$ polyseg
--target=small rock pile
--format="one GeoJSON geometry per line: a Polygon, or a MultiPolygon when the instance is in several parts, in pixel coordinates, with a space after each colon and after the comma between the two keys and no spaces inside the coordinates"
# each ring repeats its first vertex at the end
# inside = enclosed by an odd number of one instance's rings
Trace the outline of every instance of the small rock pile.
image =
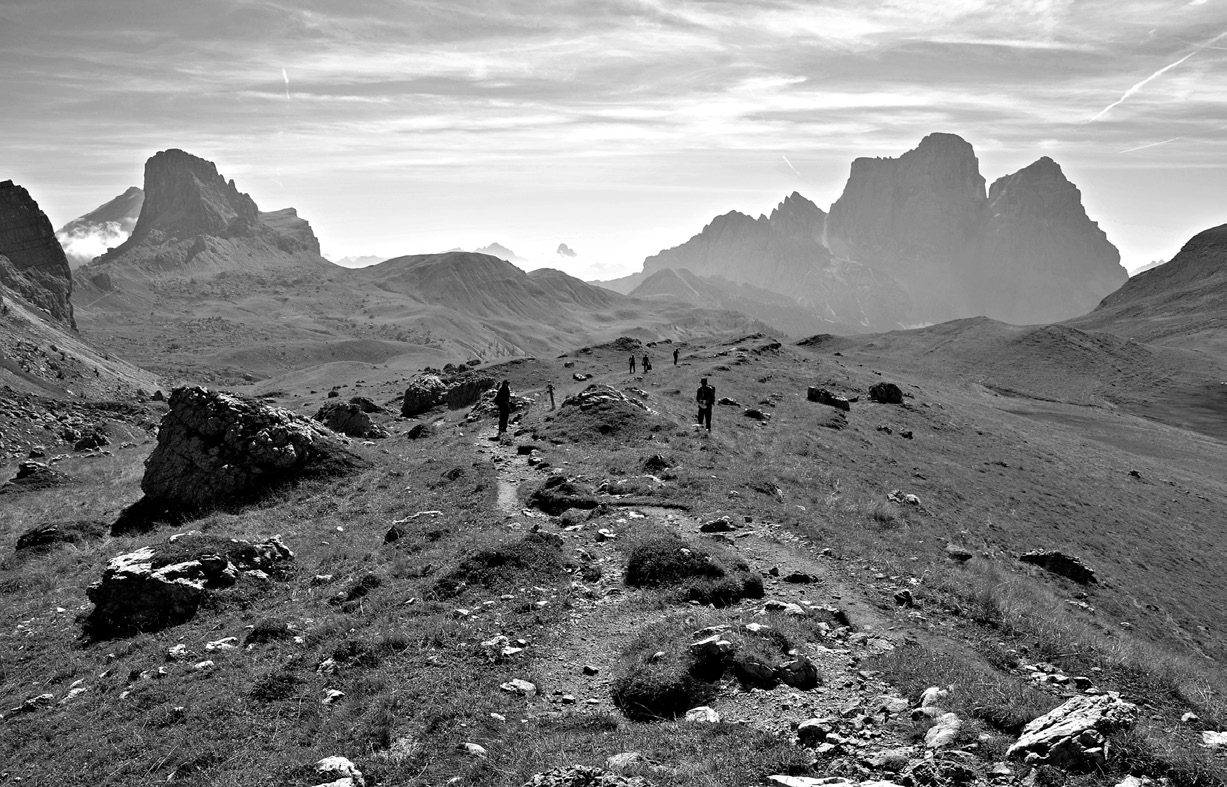
{"type": "Polygon", "coordinates": [[[1018,740],[1007,750],[1007,756],[1021,758],[1029,765],[1051,765],[1071,771],[1082,772],[1102,768],[1106,761],[1107,743],[1104,735],[1131,727],[1137,718],[1138,707],[1122,700],[1116,692],[1092,696],[1086,695],[1076,696],[1057,708],[1027,724],[1018,740]]]}
{"type": "Polygon", "coordinates": [[[190,533],[174,536],[162,544],[147,547],[112,558],[108,563],[101,578],[88,587],[87,596],[96,606],[84,623],[86,632],[92,639],[104,639],[157,630],[189,620],[209,595],[242,582],[266,583],[285,574],[294,555],[276,536],[259,543],[190,533]]]}
{"type": "Polygon", "coordinates": [[[1039,567],[1045,570],[1067,578],[1079,584],[1096,584],[1097,580],[1094,570],[1089,567],[1078,558],[1055,550],[1034,550],[1020,556],[1019,560],[1039,567]]]}
{"type": "Polygon", "coordinates": [[[387,436],[386,432],[372,421],[368,413],[360,403],[348,403],[330,402],[323,405],[312,418],[336,432],[359,438],[382,438],[387,436]]]}
{"type": "Polygon", "coordinates": [[[401,413],[403,417],[415,417],[435,407],[445,404],[451,409],[459,409],[470,405],[477,401],[484,393],[495,386],[494,378],[470,374],[462,373],[457,375],[447,377],[436,374],[423,374],[412,380],[403,395],[401,413]]]}
{"type": "Polygon", "coordinates": [[[30,460],[21,462],[18,466],[18,473],[4,484],[0,486],[0,495],[48,489],[71,481],[70,476],[52,469],[47,463],[30,460]]]}
{"type": "Polygon", "coordinates": [[[850,411],[850,400],[844,397],[837,396],[825,388],[819,387],[809,387],[807,391],[807,400],[839,409],[845,411],[850,411]]]}

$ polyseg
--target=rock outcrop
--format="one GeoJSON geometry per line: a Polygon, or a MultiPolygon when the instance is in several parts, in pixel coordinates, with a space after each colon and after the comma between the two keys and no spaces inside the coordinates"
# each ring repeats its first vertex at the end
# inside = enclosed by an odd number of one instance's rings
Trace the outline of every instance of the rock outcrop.
{"type": "Polygon", "coordinates": [[[480,399],[484,393],[493,387],[495,383],[493,378],[475,375],[463,374],[458,376],[446,377],[435,374],[422,374],[411,381],[402,398],[401,415],[405,417],[415,417],[435,407],[445,404],[451,409],[458,409],[472,405],[480,399]]]}
{"type": "Polygon", "coordinates": [[[347,403],[329,402],[322,406],[312,418],[334,431],[351,437],[366,438],[364,437],[381,438],[388,436],[386,432],[373,422],[361,404],[352,402],[347,403]]]}
{"type": "Polygon", "coordinates": [[[807,400],[845,411],[850,411],[850,401],[845,397],[839,396],[822,387],[809,387],[807,390],[807,400]]]}
{"type": "Polygon", "coordinates": [[[70,482],[71,478],[67,475],[53,469],[47,463],[30,460],[19,462],[17,474],[0,486],[0,495],[43,490],[70,482]]]}
{"type": "Polygon", "coordinates": [[[121,245],[133,232],[144,201],[144,191],[134,185],[120,195],[63,226],[55,234],[63,248],[70,264],[74,267],[87,263],[112,248],[121,245]]]}
{"type": "Polygon", "coordinates": [[[1074,771],[1086,771],[1103,765],[1106,759],[1106,741],[1104,735],[1131,727],[1137,717],[1138,707],[1120,699],[1118,694],[1112,692],[1105,694],[1076,696],[1057,708],[1027,724],[1018,740],[1007,750],[1007,757],[1022,757],[1030,765],[1050,765],[1074,771]]]}
{"type": "Polygon", "coordinates": [[[84,623],[86,632],[92,639],[104,639],[157,630],[186,621],[195,615],[202,602],[212,593],[246,581],[263,584],[287,571],[294,555],[276,536],[260,543],[190,533],[172,537],[166,542],[115,557],[109,561],[101,578],[87,588],[88,599],[96,606],[84,623]]]}
{"type": "Polygon", "coordinates": [[[7,179],[0,183],[0,284],[8,288],[33,305],[44,310],[54,319],[76,329],[71,301],[72,279],[68,261],[49,220],[26,190],[7,179]]]}
{"type": "Polygon", "coordinates": [[[903,401],[903,394],[900,388],[894,383],[880,382],[870,387],[869,392],[869,396],[872,401],[885,404],[901,404],[903,401]]]}
{"type": "Polygon", "coordinates": [[[1079,584],[1093,584],[1097,583],[1095,572],[1078,558],[1055,550],[1034,550],[1020,556],[1019,561],[1038,566],[1045,570],[1065,577],[1079,584]]]}
{"type": "Polygon", "coordinates": [[[29,554],[47,552],[59,546],[80,544],[85,542],[101,540],[107,534],[108,526],[99,520],[74,520],[58,522],[43,522],[25,531],[17,538],[15,552],[29,554]]]}
{"type": "Polygon", "coordinates": [[[320,254],[320,246],[311,226],[306,220],[299,217],[295,208],[290,207],[275,211],[259,213],[259,219],[266,226],[270,227],[290,242],[284,250],[293,251],[292,245],[296,243],[299,248],[307,250],[315,254],[320,254]]]}
{"type": "Polygon", "coordinates": [[[226,508],[256,500],[282,484],[303,478],[348,472],[366,466],[366,461],[347,450],[339,436],[296,414],[246,398],[197,387],[181,387],[172,392],[158,435],[158,443],[147,460],[141,485],[145,498],[125,511],[112,528],[115,534],[146,528],[159,521],[176,521],[217,508],[226,508]]]}
{"type": "Polygon", "coordinates": [[[186,236],[201,234],[221,237],[251,235],[260,227],[259,211],[252,197],[238,191],[233,180],[226,182],[213,163],[178,149],[169,149],[156,154],[146,161],[144,173],[145,198],[134,233],[134,239],[159,230],[173,236],[186,236]]]}

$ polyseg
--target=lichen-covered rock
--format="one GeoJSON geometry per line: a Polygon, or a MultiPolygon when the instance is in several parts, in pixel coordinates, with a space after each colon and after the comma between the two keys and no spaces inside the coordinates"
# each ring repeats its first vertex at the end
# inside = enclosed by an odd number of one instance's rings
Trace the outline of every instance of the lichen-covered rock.
{"type": "Polygon", "coordinates": [[[315,420],[323,424],[333,431],[353,437],[361,437],[381,438],[387,436],[386,432],[373,422],[362,404],[351,403],[330,402],[323,405],[313,416],[315,420]]]}
{"type": "Polygon", "coordinates": [[[1019,561],[1039,566],[1043,569],[1067,578],[1079,584],[1096,584],[1097,580],[1094,570],[1089,567],[1078,558],[1055,550],[1034,550],[1020,556],[1019,561]]]}
{"type": "Polygon", "coordinates": [[[256,501],[281,484],[304,478],[340,474],[366,466],[366,461],[348,451],[338,436],[314,422],[283,409],[272,407],[254,400],[197,387],[181,387],[173,392],[158,434],[158,443],[147,460],[141,487],[146,497],[125,511],[112,528],[113,535],[144,529],[160,521],[178,521],[218,508],[225,508],[256,501]]]}
{"type": "Polygon", "coordinates": [[[96,606],[85,621],[85,632],[95,640],[157,630],[186,621],[194,616],[202,602],[212,593],[232,586],[241,581],[263,583],[285,574],[294,555],[276,536],[259,543],[190,533],[171,537],[165,542],[118,556],[109,561],[101,578],[87,588],[87,596],[96,606]]]}
{"type": "Polygon", "coordinates": [[[1104,735],[1131,727],[1137,717],[1138,707],[1122,700],[1116,692],[1099,695],[1077,695],[1057,708],[1027,724],[1018,740],[1007,750],[1007,757],[1023,757],[1026,763],[1050,765],[1073,771],[1085,771],[1101,765],[1106,761],[1106,741],[1104,735]]]}

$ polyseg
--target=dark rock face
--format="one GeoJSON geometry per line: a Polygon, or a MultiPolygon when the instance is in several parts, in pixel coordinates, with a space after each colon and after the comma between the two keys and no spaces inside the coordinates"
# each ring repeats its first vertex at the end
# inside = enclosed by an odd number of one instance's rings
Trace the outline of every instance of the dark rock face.
{"type": "Polygon", "coordinates": [[[296,250],[291,246],[296,245],[315,254],[320,254],[320,245],[309,223],[298,216],[295,208],[290,207],[281,210],[259,213],[259,219],[265,225],[274,229],[283,237],[292,242],[283,250],[290,251],[296,250]]]}
{"type": "Polygon", "coordinates": [[[157,444],[147,461],[141,485],[146,497],[124,512],[112,528],[115,534],[146,528],[155,522],[181,519],[219,507],[228,507],[257,500],[281,484],[308,477],[344,473],[366,466],[366,462],[348,451],[336,435],[295,414],[253,400],[196,387],[183,387],[171,392],[168,413],[163,417],[157,444]]]}
{"type": "Polygon", "coordinates": [[[1095,572],[1078,558],[1055,550],[1035,550],[1021,555],[1019,561],[1038,566],[1043,569],[1067,578],[1079,584],[1093,584],[1097,583],[1095,572]]]}
{"type": "Polygon", "coordinates": [[[168,542],[118,556],[109,561],[101,578],[87,588],[87,596],[96,606],[85,622],[85,631],[92,639],[104,639],[157,630],[189,620],[209,595],[242,582],[265,583],[284,574],[295,556],[275,537],[256,543],[196,534],[173,536],[168,542]]]}
{"type": "Polygon", "coordinates": [[[896,385],[892,383],[881,382],[874,385],[869,389],[869,396],[872,401],[885,404],[901,404],[903,401],[903,395],[901,389],[896,385]]]}
{"type": "Polygon", "coordinates": [[[144,180],[145,199],[134,235],[139,236],[156,229],[178,236],[201,234],[224,237],[251,235],[260,224],[259,212],[255,202],[222,177],[213,163],[176,148],[156,153],[146,162],[144,180]]]}
{"type": "Polygon", "coordinates": [[[27,191],[10,180],[0,182],[0,282],[37,307],[45,310],[56,320],[76,328],[71,301],[72,279],[68,262],[50,221],[27,191]]]}

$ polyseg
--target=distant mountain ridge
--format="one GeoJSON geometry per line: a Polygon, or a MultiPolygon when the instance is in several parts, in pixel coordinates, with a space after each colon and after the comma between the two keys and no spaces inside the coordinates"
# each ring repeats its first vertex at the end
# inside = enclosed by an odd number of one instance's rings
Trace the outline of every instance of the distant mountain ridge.
{"type": "Polygon", "coordinates": [[[1020,324],[1052,322],[1083,315],[1128,278],[1115,248],[1082,208],[1080,193],[1051,158],[1043,157],[1018,172],[997,179],[987,191],[972,146],[954,134],[934,133],[898,158],[858,158],[853,162],[845,189],[828,214],[797,192],[789,196],[769,215],[755,219],[735,211],[719,216],[684,244],[646,258],[641,273],[598,284],[629,293],[659,270],[684,268],[701,277],[717,277],[784,294],[823,319],[850,326],[855,331],[885,330],[979,315],[1020,324]]]}
{"type": "Polygon", "coordinates": [[[69,222],[55,232],[57,237],[63,247],[72,267],[76,268],[126,241],[134,229],[144,201],[144,193],[141,188],[133,186],[97,208],[69,222]]]}

